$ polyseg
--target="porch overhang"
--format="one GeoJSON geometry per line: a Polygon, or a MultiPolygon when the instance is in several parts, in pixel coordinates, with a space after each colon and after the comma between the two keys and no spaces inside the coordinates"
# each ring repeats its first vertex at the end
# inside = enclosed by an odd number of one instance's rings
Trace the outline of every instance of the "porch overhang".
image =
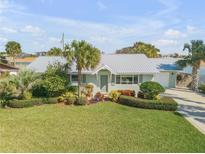
{"type": "Polygon", "coordinates": [[[93,71],[95,72],[92,72],[93,75],[96,74],[101,70],[107,70],[111,72],[111,74],[116,74],[116,72],[112,70],[114,69],[111,68],[107,65],[102,65],[95,70],[93,71]]]}

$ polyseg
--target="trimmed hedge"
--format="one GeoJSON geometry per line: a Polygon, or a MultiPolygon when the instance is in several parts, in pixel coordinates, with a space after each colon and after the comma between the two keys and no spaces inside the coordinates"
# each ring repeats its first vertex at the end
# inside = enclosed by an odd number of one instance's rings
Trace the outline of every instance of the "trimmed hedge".
{"type": "Polygon", "coordinates": [[[121,95],[119,99],[119,103],[124,105],[128,105],[129,106],[142,108],[149,109],[156,109],[161,110],[176,111],[177,109],[178,104],[177,106],[177,104],[172,98],[168,97],[163,97],[159,100],[151,100],[138,98],[127,96],[125,96],[121,95]]]}
{"type": "Polygon", "coordinates": [[[148,81],[146,82],[145,82],[140,85],[140,89],[144,96],[143,97],[147,99],[154,100],[152,99],[157,99],[157,97],[160,93],[165,92],[165,91],[164,87],[157,82],[152,81],[148,81]]]}
{"type": "Polygon", "coordinates": [[[89,102],[88,101],[86,97],[79,97],[81,98],[77,98],[74,104],[77,105],[85,105],[89,102]]]}
{"type": "Polygon", "coordinates": [[[42,98],[43,105],[44,104],[54,104],[58,103],[58,97],[51,97],[49,98],[42,98]]]}
{"type": "Polygon", "coordinates": [[[9,101],[7,105],[8,107],[15,108],[22,108],[31,107],[36,105],[49,104],[53,104],[57,103],[57,98],[31,98],[33,99],[25,100],[20,100],[14,99],[9,101]]]}
{"type": "Polygon", "coordinates": [[[198,89],[200,90],[200,92],[205,94],[205,84],[201,84],[198,89]]]}

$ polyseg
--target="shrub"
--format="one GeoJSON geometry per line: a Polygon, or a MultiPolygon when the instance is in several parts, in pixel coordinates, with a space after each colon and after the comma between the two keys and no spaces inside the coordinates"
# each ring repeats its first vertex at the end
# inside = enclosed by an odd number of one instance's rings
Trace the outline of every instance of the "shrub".
{"type": "Polygon", "coordinates": [[[60,63],[56,63],[53,65],[49,65],[47,68],[46,72],[42,75],[43,83],[44,87],[46,88],[48,92],[48,96],[50,97],[54,97],[59,96],[67,90],[67,85],[69,85],[68,76],[67,77],[66,67],[61,65],[60,63]]]}
{"type": "Polygon", "coordinates": [[[8,101],[3,99],[0,99],[0,108],[5,108],[5,107],[8,103],[8,101]]]}
{"type": "Polygon", "coordinates": [[[59,97],[59,99],[62,101],[60,102],[64,102],[66,105],[70,105],[75,103],[76,99],[76,95],[74,93],[70,92],[66,92],[66,93],[59,97]]]}
{"type": "Polygon", "coordinates": [[[88,101],[86,97],[82,96],[78,98],[77,98],[75,102],[75,105],[86,105],[88,101]]]}
{"type": "Polygon", "coordinates": [[[0,106],[3,108],[7,105],[9,100],[12,99],[13,95],[15,92],[15,88],[13,84],[10,84],[12,83],[8,80],[4,80],[0,82],[0,106]]]}
{"type": "Polygon", "coordinates": [[[22,98],[27,100],[32,98],[32,93],[28,91],[24,91],[22,97],[22,98]]]}
{"type": "Polygon", "coordinates": [[[143,92],[139,91],[137,97],[140,98],[144,98],[144,96],[143,92]]]}
{"type": "Polygon", "coordinates": [[[155,99],[158,97],[156,96],[163,92],[165,92],[165,90],[159,83],[151,81],[147,81],[149,82],[145,82],[140,85],[140,89],[143,93],[145,98],[150,99],[155,99]]]}
{"type": "Polygon", "coordinates": [[[43,105],[44,104],[54,104],[58,103],[58,97],[51,97],[49,98],[42,98],[43,105]]]}
{"type": "Polygon", "coordinates": [[[87,84],[85,87],[85,95],[88,97],[92,97],[93,95],[93,90],[94,86],[91,84],[87,84]]]}
{"type": "Polygon", "coordinates": [[[39,82],[33,85],[32,88],[32,95],[35,97],[48,97],[48,90],[43,83],[43,81],[39,82]]]}
{"type": "Polygon", "coordinates": [[[104,101],[104,94],[102,94],[99,92],[97,92],[94,97],[96,101],[104,101]]]}
{"type": "Polygon", "coordinates": [[[33,85],[40,79],[40,77],[39,73],[37,73],[31,70],[24,68],[18,71],[17,75],[11,75],[9,78],[10,82],[15,86],[15,88],[17,91],[18,96],[17,97],[21,98],[25,97],[23,96],[24,92],[29,91],[31,90],[33,85]]]}
{"type": "Polygon", "coordinates": [[[130,96],[134,97],[135,95],[135,91],[133,90],[118,90],[118,91],[121,95],[130,96]]]}
{"type": "Polygon", "coordinates": [[[201,84],[198,89],[201,90],[199,91],[205,94],[205,84],[201,84]]]}
{"type": "Polygon", "coordinates": [[[77,93],[78,89],[78,86],[69,86],[67,89],[68,92],[77,93]]]}
{"type": "Polygon", "coordinates": [[[57,100],[58,99],[54,97],[52,98],[34,98],[27,100],[20,100],[14,99],[9,101],[7,105],[9,107],[16,108],[20,108],[31,107],[36,105],[49,104],[54,104],[58,102],[57,100]]]}
{"type": "Polygon", "coordinates": [[[24,100],[18,100],[16,99],[8,101],[10,102],[6,105],[13,108],[20,108],[31,107],[35,105],[39,105],[43,104],[42,101],[42,99],[38,98],[34,98],[36,99],[24,100]]]}
{"type": "Polygon", "coordinates": [[[49,77],[44,80],[43,83],[43,84],[46,88],[48,92],[48,96],[51,97],[55,97],[60,95],[65,92],[65,81],[58,76],[52,76],[54,77],[49,77]]]}
{"type": "Polygon", "coordinates": [[[52,97],[48,98],[48,104],[54,104],[58,103],[58,97],[52,97]]]}
{"type": "Polygon", "coordinates": [[[76,97],[71,97],[69,98],[65,101],[64,102],[65,105],[71,105],[75,104],[76,100],[76,97]]]}
{"type": "Polygon", "coordinates": [[[163,97],[159,100],[152,100],[137,98],[132,97],[128,96],[125,96],[121,95],[119,99],[119,103],[121,104],[130,106],[135,107],[150,109],[167,110],[171,111],[175,111],[177,108],[177,104],[172,98],[168,97],[163,97]]]}
{"type": "Polygon", "coordinates": [[[113,102],[117,102],[120,96],[120,94],[117,90],[113,90],[109,93],[109,97],[113,102]]]}

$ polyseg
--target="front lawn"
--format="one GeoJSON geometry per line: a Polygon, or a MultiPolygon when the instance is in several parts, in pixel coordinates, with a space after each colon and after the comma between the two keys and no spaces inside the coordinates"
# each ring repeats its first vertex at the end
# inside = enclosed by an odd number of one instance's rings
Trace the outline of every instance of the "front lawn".
{"type": "Polygon", "coordinates": [[[31,108],[15,109],[0,109],[0,152],[205,152],[205,135],[202,134],[183,118],[173,112],[165,111],[142,109],[134,108],[113,103],[99,103],[95,105],[81,106],[65,106],[60,104],[37,106],[31,108]]]}

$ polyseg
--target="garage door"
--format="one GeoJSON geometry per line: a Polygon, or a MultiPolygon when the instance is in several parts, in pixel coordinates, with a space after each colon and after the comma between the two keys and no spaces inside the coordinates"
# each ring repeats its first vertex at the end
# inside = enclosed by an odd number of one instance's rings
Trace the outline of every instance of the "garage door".
{"type": "Polygon", "coordinates": [[[160,72],[162,73],[155,74],[154,77],[154,81],[158,82],[159,83],[164,87],[169,87],[169,73],[165,72],[160,72]]]}

